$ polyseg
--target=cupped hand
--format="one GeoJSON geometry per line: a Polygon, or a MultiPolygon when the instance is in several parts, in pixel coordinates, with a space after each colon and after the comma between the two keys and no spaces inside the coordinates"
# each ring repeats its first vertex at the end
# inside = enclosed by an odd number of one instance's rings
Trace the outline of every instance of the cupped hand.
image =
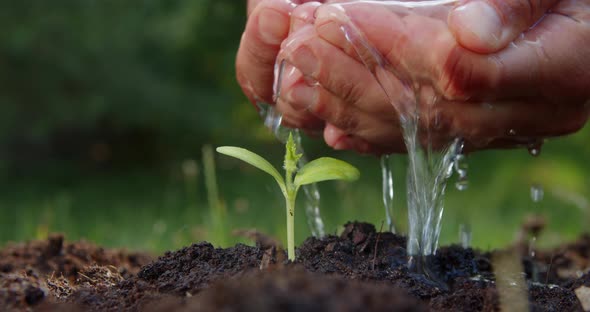
{"type": "MultiPolygon", "coordinates": [[[[258,66],[258,84],[244,84],[248,79],[239,79],[250,98],[272,100],[272,70],[282,41],[283,55],[289,63],[277,107],[284,113],[286,122],[291,126],[307,129],[323,129],[326,143],[337,149],[352,149],[365,153],[403,152],[404,146],[395,105],[399,109],[402,104],[389,101],[355,49],[344,36],[341,27],[345,24],[341,12],[333,11],[344,8],[348,17],[387,61],[391,81],[399,78],[414,85],[430,86],[441,99],[434,105],[420,108],[421,127],[430,129],[430,138],[441,144],[455,137],[463,137],[472,149],[519,146],[532,140],[571,133],[582,127],[588,118],[590,93],[590,4],[586,1],[546,1],[534,2],[518,0],[466,1],[452,9],[424,9],[418,14],[401,14],[386,1],[381,4],[353,3],[340,7],[311,3],[286,9],[285,19],[292,14],[292,21],[284,23],[283,41],[276,40],[271,51],[266,50],[264,66],[258,66]]],[[[241,47],[248,43],[248,26],[241,47]]],[[[433,96],[425,87],[421,97],[433,96]]],[[[255,60],[261,61],[260,54],[251,54],[255,60]]]]}
{"type": "MultiPolygon", "coordinates": [[[[292,30],[296,28],[299,21],[307,23],[312,21],[313,16],[291,16],[297,6],[306,5],[311,0],[248,0],[248,19],[236,58],[236,71],[237,79],[244,93],[254,105],[258,102],[273,103],[273,93],[274,67],[281,44],[292,30]]],[[[286,109],[283,124],[292,127],[320,130],[324,128],[324,121],[310,114],[301,117],[293,111],[286,109]]],[[[311,6],[316,7],[322,3],[314,2],[311,6]]]]}
{"type": "MultiPolygon", "coordinates": [[[[529,1],[469,1],[445,14],[439,10],[425,11],[419,14],[401,14],[387,5],[356,3],[343,6],[348,16],[397,73],[414,82],[432,86],[441,97],[440,101],[429,109],[420,109],[422,127],[431,129],[431,139],[446,142],[455,137],[463,137],[474,148],[507,147],[523,145],[531,140],[571,133],[582,127],[588,118],[590,91],[590,9],[587,1],[572,1],[534,2],[540,6],[529,6],[529,1]]],[[[403,151],[400,129],[396,124],[395,111],[349,41],[344,38],[341,28],[345,23],[334,6],[324,6],[317,10],[313,23],[301,28],[286,41],[284,57],[307,79],[298,79],[297,71],[285,82],[279,107],[288,114],[303,116],[310,114],[325,121],[324,137],[327,143],[335,148],[374,153],[403,151]],[[315,84],[305,83],[311,80],[319,82],[315,84]]]]}

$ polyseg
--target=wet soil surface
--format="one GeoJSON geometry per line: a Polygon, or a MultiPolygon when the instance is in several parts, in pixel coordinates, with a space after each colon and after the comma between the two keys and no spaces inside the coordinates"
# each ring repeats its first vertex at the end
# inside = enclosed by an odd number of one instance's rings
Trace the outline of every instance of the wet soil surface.
{"type": "Polygon", "coordinates": [[[425,263],[427,277],[408,269],[405,238],[389,233],[377,233],[373,225],[362,223],[348,223],[340,236],[329,236],[322,239],[309,238],[297,249],[297,260],[293,263],[288,262],[283,251],[262,241],[255,246],[238,245],[225,249],[217,249],[205,242],[165,254],[152,262],[147,255],[106,250],[87,243],[64,243],[62,236],[53,236],[47,240],[9,246],[0,251],[0,306],[2,311],[290,311],[510,311],[516,310],[547,311],[583,311],[590,298],[590,236],[582,236],[576,241],[553,250],[535,252],[533,257],[527,245],[519,244],[501,251],[485,252],[453,246],[443,247],[433,257],[413,260],[418,269],[425,263]]]}

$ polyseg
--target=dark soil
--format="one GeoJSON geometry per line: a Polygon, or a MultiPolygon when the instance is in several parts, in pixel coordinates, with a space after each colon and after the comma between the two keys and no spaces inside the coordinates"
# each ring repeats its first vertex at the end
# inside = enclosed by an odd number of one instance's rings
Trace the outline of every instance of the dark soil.
{"type": "Polygon", "coordinates": [[[283,251],[266,243],[255,246],[238,245],[225,249],[217,249],[207,243],[196,244],[165,255],[150,263],[147,255],[105,250],[87,243],[65,244],[61,235],[48,240],[9,246],[0,252],[0,305],[3,311],[278,311],[508,311],[527,308],[532,311],[584,311],[576,293],[590,286],[590,236],[583,236],[573,243],[548,251],[537,251],[533,259],[522,243],[499,252],[485,252],[453,246],[440,248],[436,255],[424,260],[429,264],[431,279],[408,270],[405,238],[389,233],[377,233],[372,225],[363,223],[349,223],[339,237],[331,236],[321,239],[309,238],[297,249],[297,260],[293,263],[287,262],[283,251]]]}

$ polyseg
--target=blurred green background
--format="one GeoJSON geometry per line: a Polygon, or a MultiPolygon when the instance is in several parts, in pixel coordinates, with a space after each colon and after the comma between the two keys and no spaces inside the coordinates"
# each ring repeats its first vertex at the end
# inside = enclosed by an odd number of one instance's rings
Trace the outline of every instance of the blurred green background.
{"type": "MultiPolygon", "coordinates": [[[[106,246],[158,251],[178,248],[196,241],[207,240],[219,246],[228,246],[244,239],[232,235],[232,230],[255,228],[282,239],[285,235],[283,202],[274,181],[264,174],[235,160],[216,156],[214,165],[204,161],[213,146],[239,145],[265,154],[275,164],[281,164],[282,148],[262,126],[255,111],[242,94],[234,79],[234,58],[245,22],[245,0],[157,0],[135,1],[101,0],[57,1],[2,1],[0,5],[0,195],[0,242],[41,238],[52,232],[64,232],[69,239],[86,238],[106,246]],[[207,178],[206,168],[215,169],[217,182],[207,178]]],[[[462,193],[449,186],[443,223],[442,244],[457,242],[459,226],[465,223],[472,228],[474,245],[484,248],[503,246],[513,240],[526,215],[541,213],[549,222],[541,238],[543,244],[554,244],[573,238],[590,224],[589,189],[590,128],[575,135],[547,142],[539,158],[533,158],[524,150],[482,152],[469,157],[470,188],[462,193]],[[531,184],[541,184],[546,192],[543,201],[534,204],[530,197],[531,184]]],[[[361,168],[363,178],[354,184],[326,183],[322,184],[322,211],[328,233],[336,233],[347,220],[361,220],[380,225],[384,218],[382,202],[379,162],[377,158],[329,150],[318,140],[306,139],[304,143],[311,159],[325,155],[342,158],[361,168]]],[[[405,156],[395,156],[396,222],[403,232],[407,227],[405,204],[405,156]]],[[[300,204],[296,221],[296,238],[299,243],[310,234],[300,204]]]]}

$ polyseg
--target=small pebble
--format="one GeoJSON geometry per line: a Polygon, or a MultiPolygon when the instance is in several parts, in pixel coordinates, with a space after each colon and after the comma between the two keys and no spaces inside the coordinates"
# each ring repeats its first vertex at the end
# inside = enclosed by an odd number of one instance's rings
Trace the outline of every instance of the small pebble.
{"type": "Polygon", "coordinates": [[[590,287],[582,286],[576,289],[575,288],[575,293],[579,300],[585,312],[586,311],[590,311],[590,287]]]}

